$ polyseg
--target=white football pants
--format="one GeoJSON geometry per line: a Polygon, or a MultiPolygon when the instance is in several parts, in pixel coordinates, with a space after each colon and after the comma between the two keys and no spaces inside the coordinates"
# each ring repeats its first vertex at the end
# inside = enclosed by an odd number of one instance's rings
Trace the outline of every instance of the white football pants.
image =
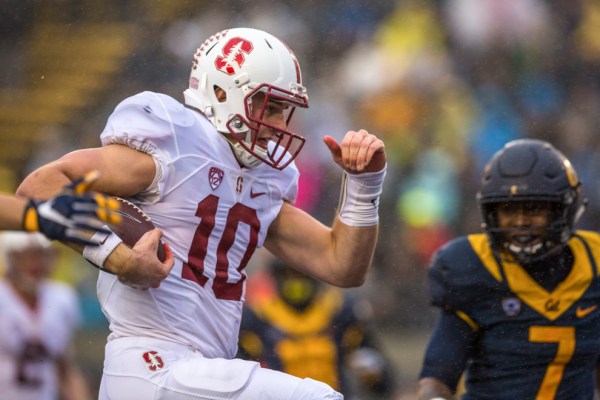
{"type": "Polygon", "coordinates": [[[223,400],[227,399],[248,400],[342,400],[343,396],[325,384],[308,378],[302,379],[280,372],[260,367],[258,363],[236,359],[207,359],[190,347],[173,342],[147,338],[123,338],[110,341],[107,345],[99,400],[185,400],[200,399],[223,400]]]}

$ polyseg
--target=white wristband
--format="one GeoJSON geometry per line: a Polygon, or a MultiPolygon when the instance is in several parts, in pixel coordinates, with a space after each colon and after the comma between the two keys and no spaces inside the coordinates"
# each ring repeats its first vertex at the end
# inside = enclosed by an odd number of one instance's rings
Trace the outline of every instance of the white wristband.
{"type": "MultiPolygon", "coordinates": [[[[122,241],[115,233],[110,233],[107,237],[106,233],[97,232],[91,239],[98,239],[101,244],[97,246],[85,246],[83,252],[83,257],[102,270],[105,261],[112,252],[122,241]]],[[[105,226],[105,228],[109,228],[105,226]]]]}
{"type": "Polygon", "coordinates": [[[342,180],[342,187],[339,208],[339,218],[344,224],[355,227],[363,227],[377,225],[378,219],[379,196],[381,195],[383,183],[386,173],[387,164],[381,171],[355,175],[344,172],[344,176],[342,180]]]}

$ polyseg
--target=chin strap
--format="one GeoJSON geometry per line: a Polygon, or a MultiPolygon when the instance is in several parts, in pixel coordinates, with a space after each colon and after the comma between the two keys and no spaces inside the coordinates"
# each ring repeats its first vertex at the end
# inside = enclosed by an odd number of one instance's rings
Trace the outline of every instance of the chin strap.
{"type": "Polygon", "coordinates": [[[581,216],[582,216],[586,209],[588,204],[588,200],[586,199],[584,199],[581,204],[577,209],[575,213],[573,221],[573,225],[575,225],[579,220],[581,216]]]}
{"type": "Polygon", "coordinates": [[[238,143],[233,143],[230,141],[231,146],[234,154],[239,163],[243,166],[248,168],[252,168],[259,165],[263,162],[251,154],[238,143]]]}
{"type": "MultiPolygon", "coordinates": [[[[231,147],[235,157],[242,166],[248,168],[253,168],[258,166],[263,162],[250,153],[236,140],[230,135],[232,134],[227,134],[220,132],[223,137],[227,140],[231,147]]],[[[268,156],[267,151],[261,148],[257,148],[255,151],[261,155],[265,160],[268,156]]],[[[246,135],[250,134],[249,130],[246,135]]]]}

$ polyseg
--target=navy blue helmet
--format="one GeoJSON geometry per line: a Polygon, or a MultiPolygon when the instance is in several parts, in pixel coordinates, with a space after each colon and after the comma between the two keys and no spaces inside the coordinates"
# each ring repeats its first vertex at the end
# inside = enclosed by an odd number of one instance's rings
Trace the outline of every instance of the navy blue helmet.
{"type": "MultiPolygon", "coordinates": [[[[574,224],[583,211],[585,202],[580,199],[580,182],[574,169],[568,159],[548,142],[531,139],[521,139],[509,142],[495,154],[485,167],[477,197],[482,215],[483,227],[489,236],[492,246],[496,252],[509,256],[522,263],[535,262],[565,246],[572,234],[574,224]],[[549,224],[543,228],[544,233],[541,241],[532,236],[523,235],[522,246],[509,243],[507,234],[512,228],[499,228],[497,210],[503,205],[514,202],[530,202],[530,208],[542,203],[552,210],[549,224]],[[529,244],[535,240],[535,247],[529,244]]],[[[531,227],[531,231],[537,230],[541,227],[531,227]]]]}

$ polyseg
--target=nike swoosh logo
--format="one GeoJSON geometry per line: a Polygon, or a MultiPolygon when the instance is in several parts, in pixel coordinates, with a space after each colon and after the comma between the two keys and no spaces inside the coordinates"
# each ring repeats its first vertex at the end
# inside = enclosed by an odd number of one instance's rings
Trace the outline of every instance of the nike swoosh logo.
{"type": "Polygon", "coordinates": [[[104,245],[104,244],[110,235],[111,234],[105,234],[103,239],[97,244],[100,245],[104,245]]]}
{"type": "Polygon", "coordinates": [[[253,198],[259,197],[260,196],[266,194],[266,192],[258,192],[254,193],[251,188],[250,195],[250,197],[253,198]]]}
{"type": "Polygon", "coordinates": [[[585,308],[578,307],[576,310],[576,317],[578,318],[582,318],[586,316],[596,310],[599,307],[596,305],[595,305],[585,308]]]}

